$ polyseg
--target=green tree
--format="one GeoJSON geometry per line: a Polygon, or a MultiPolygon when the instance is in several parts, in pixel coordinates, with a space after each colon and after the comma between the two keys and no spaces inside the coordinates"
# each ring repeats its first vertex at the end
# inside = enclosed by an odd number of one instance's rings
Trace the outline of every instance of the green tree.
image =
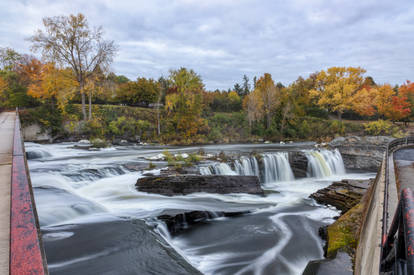
{"type": "Polygon", "coordinates": [[[171,70],[169,78],[171,85],[171,87],[166,97],[166,109],[177,129],[186,138],[196,135],[200,128],[205,125],[205,120],[201,118],[202,110],[203,108],[201,91],[204,87],[200,76],[192,70],[188,70],[185,68],[181,68],[177,70],[171,70]]]}

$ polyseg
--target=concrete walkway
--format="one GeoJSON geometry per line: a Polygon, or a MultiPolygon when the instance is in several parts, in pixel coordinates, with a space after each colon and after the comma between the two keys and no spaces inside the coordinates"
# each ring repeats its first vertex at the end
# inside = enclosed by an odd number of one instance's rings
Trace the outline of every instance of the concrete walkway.
{"type": "Polygon", "coordinates": [[[10,214],[10,198],[11,180],[12,158],[13,140],[15,120],[15,112],[4,112],[0,114],[0,274],[9,274],[9,258],[10,214]]]}
{"type": "Polygon", "coordinates": [[[399,186],[399,190],[406,188],[410,188],[414,191],[414,148],[404,148],[406,149],[401,149],[395,152],[394,153],[394,158],[396,166],[397,185],[399,186]]]}

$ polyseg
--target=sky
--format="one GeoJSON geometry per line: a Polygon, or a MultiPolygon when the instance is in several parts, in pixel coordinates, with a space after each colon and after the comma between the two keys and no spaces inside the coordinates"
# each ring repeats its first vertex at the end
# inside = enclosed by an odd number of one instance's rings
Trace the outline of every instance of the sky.
{"type": "Polygon", "coordinates": [[[401,84],[407,80],[414,80],[414,0],[220,0],[129,0],[103,0],[74,0],[68,1],[46,0],[0,0],[0,47],[10,47],[21,53],[30,53],[30,42],[26,39],[42,28],[42,18],[47,17],[83,13],[87,18],[90,26],[102,26],[105,31],[105,39],[115,41],[119,49],[112,65],[112,70],[133,80],[139,77],[157,78],[161,76],[168,76],[169,70],[185,67],[195,70],[201,76],[208,90],[231,88],[237,82],[241,83],[244,73],[251,79],[269,72],[275,81],[288,85],[300,76],[305,77],[314,72],[334,66],[360,66],[367,70],[366,76],[372,76],[377,83],[401,84]]]}

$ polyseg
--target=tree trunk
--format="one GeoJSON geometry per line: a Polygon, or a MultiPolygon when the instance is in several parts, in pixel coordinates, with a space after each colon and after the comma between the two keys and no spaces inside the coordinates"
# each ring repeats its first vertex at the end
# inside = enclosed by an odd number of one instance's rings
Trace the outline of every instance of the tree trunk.
{"type": "Polygon", "coordinates": [[[266,118],[267,122],[266,120],[267,125],[267,129],[270,129],[271,127],[271,114],[269,111],[266,115],[266,118]]]}
{"type": "Polygon", "coordinates": [[[89,91],[88,95],[89,115],[88,119],[91,120],[92,118],[92,91],[89,91]]]}
{"type": "Polygon", "coordinates": [[[157,129],[158,137],[161,133],[160,130],[160,116],[159,103],[157,106],[157,129]]]}
{"type": "Polygon", "coordinates": [[[342,111],[337,111],[337,115],[339,120],[342,121],[342,111]]]}
{"type": "Polygon", "coordinates": [[[85,95],[82,91],[81,94],[82,108],[81,106],[82,110],[83,120],[85,121],[87,120],[86,109],[85,104],[86,98],[85,100],[85,95]]]}

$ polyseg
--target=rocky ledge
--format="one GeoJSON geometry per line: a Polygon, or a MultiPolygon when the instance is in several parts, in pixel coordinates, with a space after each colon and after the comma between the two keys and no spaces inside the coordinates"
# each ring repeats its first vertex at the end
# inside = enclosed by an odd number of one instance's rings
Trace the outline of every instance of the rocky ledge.
{"type": "Polygon", "coordinates": [[[363,137],[355,136],[350,136],[348,137],[339,137],[330,142],[330,146],[338,149],[340,152],[344,161],[345,167],[348,169],[359,169],[371,171],[377,171],[382,161],[383,154],[385,151],[387,144],[395,138],[384,136],[367,136],[363,137]]]}
{"type": "Polygon", "coordinates": [[[338,182],[334,182],[329,186],[314,193],[309,196],[314,199],[321,204],[331,205],[342,211],[343,214],[359,203],[362,197],[365,193],[373,180],[374,179],[362,180],[350,180],[346,179],[338,182]]]}
{"type": "Polygon", "coordinates": [[[214,193],[218,194],[239,193],[245,193],[259,195],[265,195],[260,185],[258,177],[254,176],[238,176],[216,175],[177,175],[175,176],[151,176],[139,179],[136,184],[137,191],[160,194],[168,196],[181,195],[185,195],[198,192],[214,193]]]}

